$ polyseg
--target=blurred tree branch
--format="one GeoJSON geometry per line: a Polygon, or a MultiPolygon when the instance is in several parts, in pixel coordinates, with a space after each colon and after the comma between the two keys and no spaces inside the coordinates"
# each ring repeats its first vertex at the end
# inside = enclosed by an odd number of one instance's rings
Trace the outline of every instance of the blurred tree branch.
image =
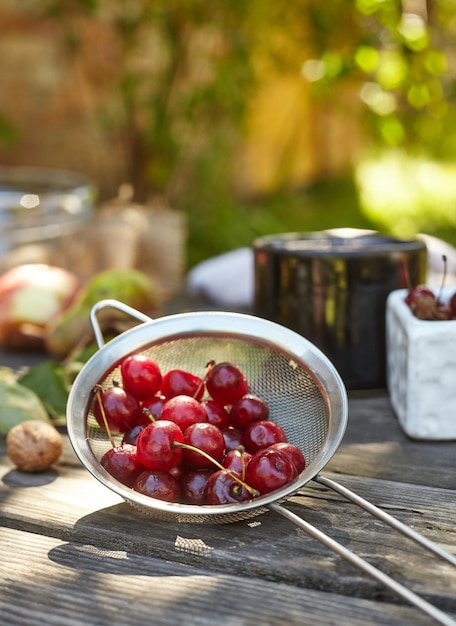
{"type": "Polygon", "coordinates": [[[308,0],[309,16],[312,24],[313,46],[317,56],[304,64],[303,71],[305,77],[314,84],[316,94],[320,97],[334,94],[337,85],[352,81],[358,83],[360,99],[365,106],[368,136],[376,146],[391,147],[402,146],[412,151],[432,153],[441,158],[453,156],[456,149],[456,117],[455,104],[456,82],[455,68],[452,64],[452,42],[456,32],[456,3],[452,0],[357,0],[353,4],[342,0],[329,0],[323,5],[315,0],[308,0]]]}
{"type": "Polygon", "coordinates": [[[239,129],[249,93],[255,83],[249,55],[257,37],[252,19],[256,4],[239,1],[205,3],[201,0],[133,0],[126,2],[103,0],[51,0],[44,5],[47,18],[59,20],[63,28],[67,53],[73,57],[91,54],[85,47],[83,24],[95,20],[110,32],[115,51],[114,67],[106,80],[103,110],[94,111],[117,136],[123,147],[128,168],[127,177],[134,188],[137,200],[144,200],[150,193],[166,195],[171,200],[185,189],[200,157],[208,153],[214,154],[214,145],[220,155],[229,150],[230,144],[239,129]]]}

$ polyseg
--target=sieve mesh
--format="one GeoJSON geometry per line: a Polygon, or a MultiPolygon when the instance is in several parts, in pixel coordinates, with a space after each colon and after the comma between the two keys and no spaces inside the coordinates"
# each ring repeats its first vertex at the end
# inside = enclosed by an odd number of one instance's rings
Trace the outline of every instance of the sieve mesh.
{"type": "MultiPolygon", "coordinates": [[[[175,368],[180,368],[204,377],[205,367],[208,361],[212,359],[217,362],[228,361],[238,366],[244,373],[249,381],[250,391],[266,400],[270,409],[270,418],[283,428],[289,441],[301,448],[307,463],[311,463],[320,449],[327,434],[328,426],[328,406],[321,391],[309,373],[292,358],[263,345],[235,338],[206,336],[192,336],[164,342],[140,351],[156,360],[163,372],[175,368]]],[[[87,420],[89,441],[93,452],[98,460],[111,445],[106,433],[98,427],[90,409],[87,420]]],[[[121,381],[119,365],[110,372],[100,383],[103,388],[109,387],[114,380],[121,381]]]]}
{"type": "MultiPolygon", "coordinates": [[[[316,347],[301,336],[275,323],[246,315],[216,312],[182,314],[153,320],[113,300],[105,300],[93,306],[91,320],[100,350],[84,366],[73,383],[67,405],[67,426],[70,440],[82,463],[101,482],[143,513],[159,519],[190,523],[226,523],[248,519],[272,509],[357,567],[442,624],[454,626],[454,622],[439,610],[323,533],[300,517],[279,504],[316,476],[336,451],[344,433],[347,420],[347,396],[342,380],[332,364],[316,347]],[[293,482],[273,492],[244,503],[210,506],[183,505],[154,499],[127,488],[111,477],[100,464],[100,457],[110,445],[107,434],[97,427],[91,409],[95,385],[108,386],[119,374],[119,364],[124,357],[135,352],[151,355],[164,371],[178,367],[202,376],[208,361],[231,361],[243,370],[250,384],[251,391],[265,398],[270,406],[271,418],[282,426],[291,442],[300,447],[307,460],[307,466],[293,482]],[[122,334],[105,345],[95,314],[108,305],[130,314],[145,323],[122,334]]],[[[321,477],[315,479],[345,496],[384,522],[453,564],[453,557],[408,527],[335,482],[321,477]]]]}
{"type": "MultiPolygon", "coordinates": [[[[73,385],[67,415],[68,431],[76,452],[86,467],[107,486],[117,492],[128,502],[146,513],[163,518],[172,517],[181,521],[223,523],[252,517],[267,510],[267,503],[282,501],[313,477],[333,452],[342,435],[345,425],[344,391],[337,374],[325,357],[311,344],[298,335],[271,322],[234,314],[225,314],[223,320],[229,330],[219,330],[221,318],[214,314],[208,314],[203,329],[198,314],[183,314],[174,324],[172,316],[162,323],[172,325],[173,332],[161,331],[159,321],[137,327],[123,334],[131,337],[115,339],[102,348],[83,369],[73,385]],[[158,501],[129,490],[107,474],[100,464],[101,456],[112,446],[107,433],[99,427],[92,413],[93,387],[98,384],[107,389],[115,380],[121,382],[120,361],[132,352],[149,355],[157,362],[163,373],[176,367],[203,377],[209,361],[234,363],[243,371],[249,383],[250,391],[266,400],[270,410],[270,418],[282,427],[289,441],[300,448],[306,460],[306,468],[290,487],[257,499],[252,502],[232,505],[209,506],[183,505],[158,501]],[[182,331],[182,320],[185,327],[193,326],[193,315],[198,322],[193,330],[182,331]],[[243,327],[253,326],[251,332],[239,332],[238,323],[243,327]]],[[[114,438],[117,444],[123,439],[121,435],[114,438]]]]}

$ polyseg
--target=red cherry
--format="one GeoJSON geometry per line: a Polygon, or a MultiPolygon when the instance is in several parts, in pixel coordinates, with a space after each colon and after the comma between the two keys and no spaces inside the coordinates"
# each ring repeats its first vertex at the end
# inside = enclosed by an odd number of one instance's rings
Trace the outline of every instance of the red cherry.
{"type": "Polygon", "coordinates": [[[456,317],[456,291],[451,297],[449,301],[449,306],[451,314],[451,317],[454,318],[456,317]]]}
{"type": "Polygon", "coordinates": [[[207,421],[222,430],[223,429],[229,427],[230,423],[230,416],[225,407],[214,400],[210,399],[204,399],[201,403],[207,414],[207,421]]]}
{"type": "Polygon", "coordinates": [[[204,504],[205,499],[204,494],[206,485],[209,478],[212,474],[212,470],[191,470],[185,474],[181,480],[182,501],[185,503],[199,505],[204,504]]]}
{"type": "Polygon", "coordinates": [[[282,428],[276,423],[272,421],[262,420],[263,421],[254,422],[247,428],[244,434],[244,443],[246,450],[253,453],[266,448],[275,443],[288,441],[286,435],[282,428]]]}
{"type": "Polygon", "coordinates": [[[186,468],[183,465],[182,463],[172,468],[168,471],[180,484],[186,472],[186,468]]]}
{"type": "Polygon", "coordinates": [[[249,391],[247,379],[238,367],[230,363],[223,362],[213,365],[209,370],[206,377],[206,387],[208,392],[212,398],[224,406],[228,406],[232,405],[249,391]]]}
{"type": "Polygon", "coordinates": [[[147,424],[151,421],[149,416],[151,416],[155,419],[159,419],[161,415],[162,410],[166,400],[165,396],[159,395],[149,397],[141,402],[141,407],[144,414],[144,423],[147,424]]]}
{"type": "Polygon", "coordinates": [[[183,434],[181,429],[173,422],[166,420],[158,420],[151,423],[142,430],[138,437],[137,444],[137,452],[140,462],[148,469],[153,470],[158,469],[167,471],[176,466],[182,461],[182,449],[174,444],[183,442],[183,434]]]}
{"type": "Polygon", "coordinates": [[[205,504],[213,505],[234,503],[248,501],[252,500],[252,495],[248,492],[246,488],[237,481],[231,474],[224,470],[219,470],[211,474],[207,482],[205,490],[205,504]]]}
{"type": "Polygon", "coordinates": [[[231,426],[228,427],[221,430],[225,443],[225,447],[227,451],[239,448],[239,447],[244,445],[244,432],[231,426]]]}
{"type": "Polygon", "coordinates": [[[405,299],[406,304],[412,308],[413,308],[415,302],[417,298],[421,298],[424,297],[429,298],[434,300],[436,299],[435,295],[430,288],[424,285],[417,285],[409,289],[405,299]]]}
{"type": "Polygon", "coordinates": [[[144,355],[138,354],[127,356],[122,362],[120,367],[123,385],[125,390],[139,400],[155,395],[160,387],[162,376],[159,366],[154,360],[144,355]]]}
{"type": "Polygon", "coordinates": [[[103,391],[96,390],[93,406],[93,414],[100,427],[106,430],[105,417],[111,434],[117,434],[124,433],[134,427],[142,417],[139,402],[132,396],[127,393],[123,388],[116,384],[103,391]]]}
{"type": "Polygon", "coordinates": [[[204,382],[202,378],[187,371],[179,369],[171,369],[164,374],[162,378],[161,388],[161,394],[168,398],[168,399],[178,395],[185,395],[193,397],[200,401],[204,393],[204,382]]]}
{"type": "Polygon", "coordinates": [[[172,475],[165,471],[161,470],[154,470],[152,471],[145,471],[140,474],[133,485],[134,490],[147,496],[169,502],[180,502],[180,487],[179,483],[172,475]]]}
{"type": "Polygon", "coordinates": [[[305,468],[306,464],[305,458],[300,448],[292,443],[286,442],[279,442],[273,444],[269,446],[269,450],[270,449],[278,450],[292,462],[296,469],[299,475],[305,468]]]}
{"type": "Polygon", "coordinates": [[[439,320],[448,319],[448,315],[442,307],[434,293],[430,289],[423,285],[418,285],[418,286],[411,288],[407,294],[405,301],[411,310],[414,316],[422,320],[439,320]]]}
{"type": "MultiPolygon", "coordinates": [[[[138,437],[140,433],[146,426],[145,424],[139,424],[130,430],[125,433],[122,439],[122,444],[130,444],[136,446],[138,437]]],[[[150,424],[150,419],[149,422],[150,424]]]]}
{"type": "Polygon", "coordinates": [[[199,401],[187,395],[179,395],[171,398],[164,405],[161,414],[161,419],[169,420],[177,424],[183,432],[192,424],[200,422],[207,422],[207,414],[199,401]]]}
{"type": "Polygon", "coordinates": [[[246,483],[262,495],[269,493],[284,486],[296,478],[297,474],[297,470],[290,460],[278,450],[264,449],[254,454],[246,469],[246,483]]]}
{"type": "Polygon", "coordinates": [[[269,420],[269,406],[265,400],[253,394],[246,394],[232,405],[230,413],[230,421],[232,426],[241,430],[245,430],[253,421],[269,420]]]}
{"type": "Polygon", "coordinates": [[[100,461],[102,466],[117,480],[127,486],[131,487],[140,473],[144,471],[144,467],[140,462],[137,453],[136,446],[128,444],[123,444],[109,449],[103,456],[100,461]]]}
{"type": "Polygon", "coordinates": [[[229,470],[238,474],[241,478],[245,476],[245,469],[252,457],[252,454],[246,451],[242,447],[239,449],[234,449],[227,452],[224,458],[222,463],[223,467],[229,470]]]}
{"type": "MultiPolygon", "coordinates": [[[[225,452],[225,442],[221,431],[215,426],[206,422],[207,423],[195,423],[188,427],[184,433],[184,444],[191,446],[203,452],[211,458],[220,463],[223,459],[225,452]]],[[[205,456],[194,450],[183,449],[183,460],[186,465],[194,469],[215,469],[214,463],[205,456]]]]}

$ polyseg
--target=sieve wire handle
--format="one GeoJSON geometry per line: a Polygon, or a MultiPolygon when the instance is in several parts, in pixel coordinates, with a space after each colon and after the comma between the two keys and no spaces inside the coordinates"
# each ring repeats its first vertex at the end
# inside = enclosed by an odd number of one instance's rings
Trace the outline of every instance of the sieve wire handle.
{"type": "Polygon", "coordinates": [[[416,594],[411,590],[378,569],[303,519],[279,504],[273,503],[268,505],[268,508],[284,517],[303,530],[312,537],[346,560],[359,569],[372,577],[394,592],[402,598],[444,626],[456,626],[456,622],[448,615],[416,594]]]}
{"type": "Polygon", "coordinates": [[[456,557],[444,550],[434,543],[397,519],[337,482],[317,474],[314,478],[315,481],[328,487],[351,501],[394,529],[401,533],[448,562],[456,567],[456,557]]]}
{"type": "Polygon", "coordinates": [[[95,304],[92,308],[90,314],[90,320],[98,347],[101,348],[104,346],[105,342],[98,318],[98,315],[103,309],[110,308],[118,310],[142,322],[151,322],[153,319],[130,306],[114,299],[104,299],[95,304]]]}

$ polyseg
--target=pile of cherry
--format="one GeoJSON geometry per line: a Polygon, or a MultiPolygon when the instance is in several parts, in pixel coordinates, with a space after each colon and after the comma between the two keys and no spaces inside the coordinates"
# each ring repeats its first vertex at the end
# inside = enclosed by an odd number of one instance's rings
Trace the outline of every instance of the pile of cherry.
{"type": "Polygon", "coordinates": [[[228,362],[208,362],[203,378],[182,369],[171,369],[162,373],[158,364],[148,356],[137,354],[125,357],[120,364],[120,380],[115,380],[107,387],[95,386],[92,412],[99,426],[107,432],[112,447],[101,457],[101,464],[112,477],[126,486],[150,497],[170,502],[200,505],[212,505],[244,502],[281,488],[293,480],[304,470],[306,462],[300,448],[289,442],[283,428],[270,418],[267,401],[250,391],[248,379],[237,366],[228,362]]]}
{"type": "Polygon", "coordinates": [[[456,291],[451,297],[447,303],[443,302],[440,296],[435,294],[430,288],[425,285],[417,285],[409,289],[406,296],[405,301],[416,318],[423,320],[456,320],[456,291]]]}
{"type": "Polygon", "coordinates": [[[442,294],[447,274],[447,259],[446,255],[442,255],[443,270],[442,281],[437,295],[431,288],[424,284],[412,285],[407,267],[404,267],[405,280],[408,288],[407,293],[405,298],[405,302],[412,312],[414,316],[421,320],[434,321],[456,320],[456,290],[451,296],[447,302],[442,301],[442,294]]]}

